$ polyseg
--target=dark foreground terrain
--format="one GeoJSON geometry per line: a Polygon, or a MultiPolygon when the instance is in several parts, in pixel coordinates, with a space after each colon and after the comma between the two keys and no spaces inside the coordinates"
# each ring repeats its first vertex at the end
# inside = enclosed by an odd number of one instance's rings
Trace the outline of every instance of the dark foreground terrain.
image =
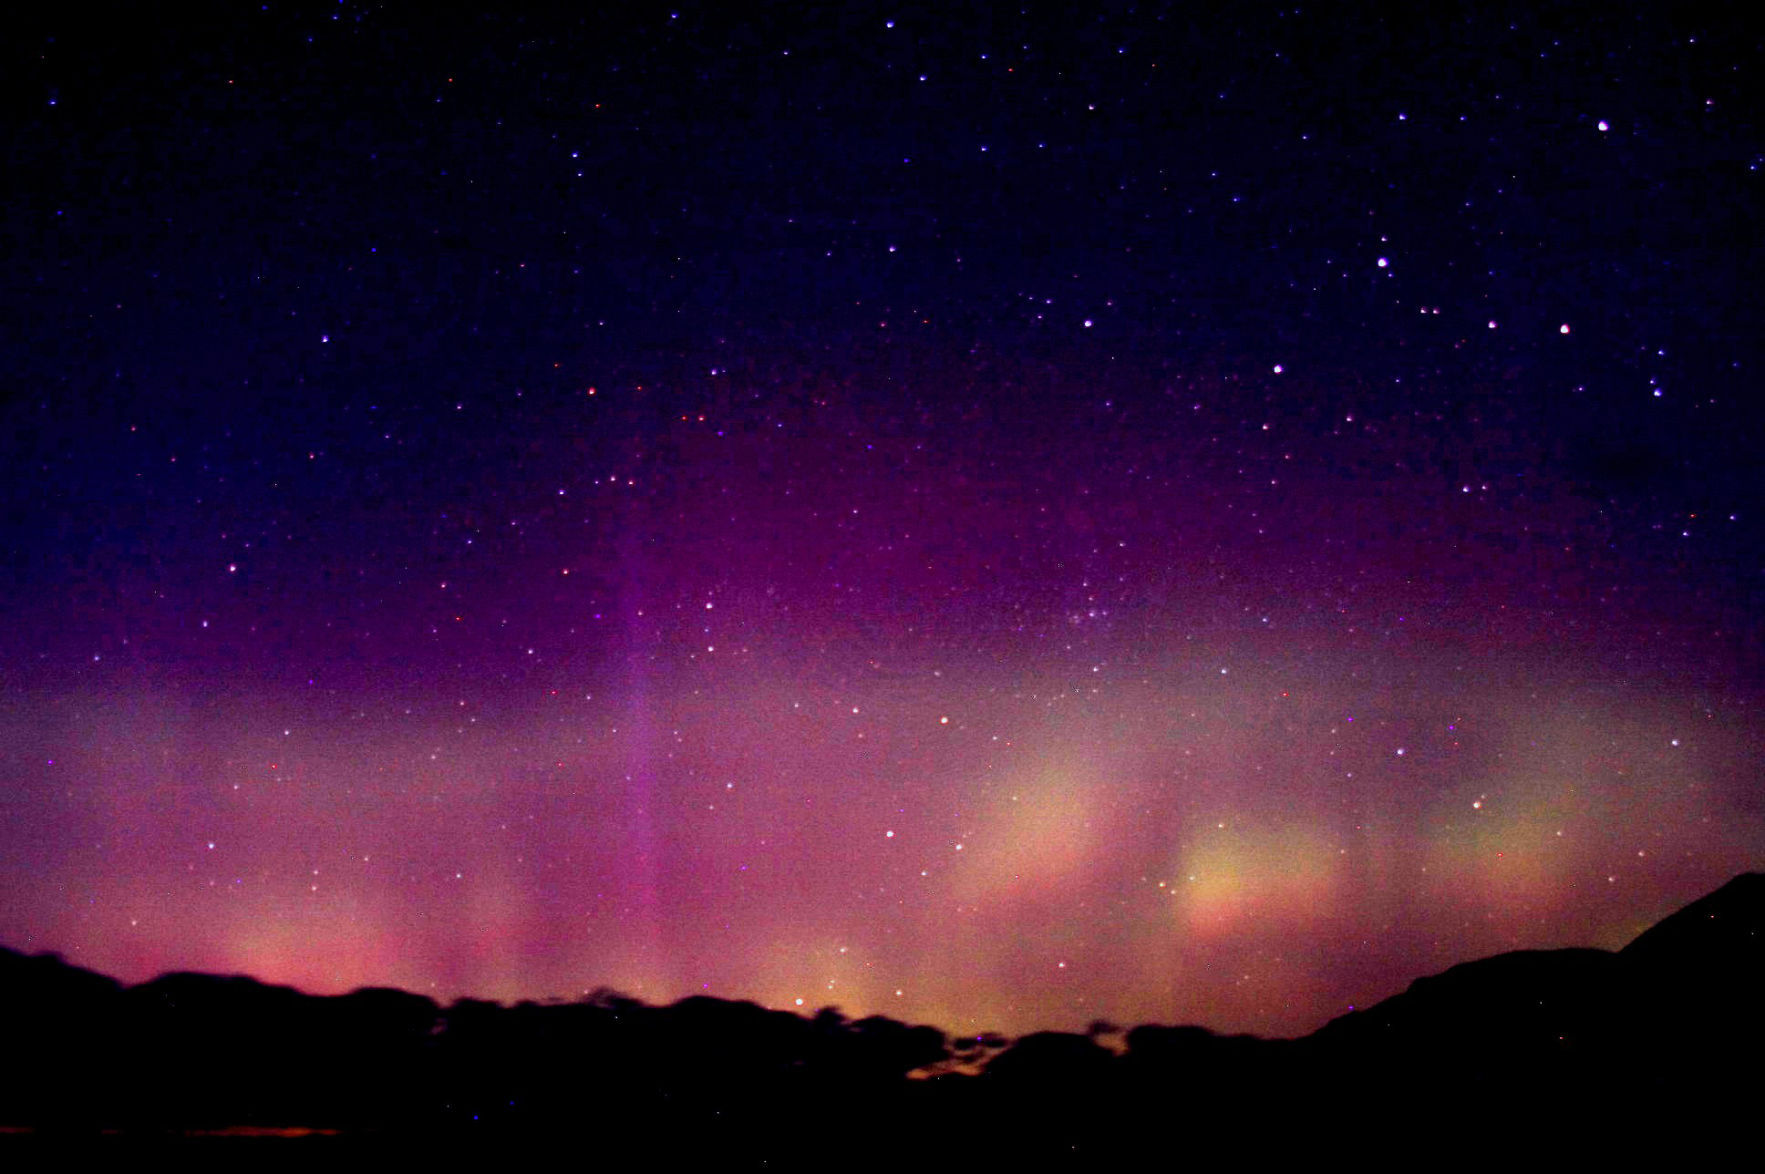
{"type": "Polygon", "coordinates": [[[811,1018],[705,997],[655,1007],[608,992],[573,1004],[437,1003],[389,988],[321,998],[243,978],[174,973],[132,988],[51,957],[0,949],[0,1159],[62,1160],[77,1151],[118,1165],[152,1156],[199,1164],[505,1163],[514,1151],[592,1168],[1160,1167],[1223,1161],[1256,1166],[1312,1160],[1368,1166],[1532,1165],[1558,1161],[1679,1159],[1756,1142],[1765,1105],[1760,1046],[1765,1042],[1765,874],[1747,874],[1664,920],[1617,953],[1584,949],[1509,953],[1458,966],[1296,1041],[1223,1036],[1191,1026],[952,1040],[935,1028],[823,1011],[811,1018]]]}

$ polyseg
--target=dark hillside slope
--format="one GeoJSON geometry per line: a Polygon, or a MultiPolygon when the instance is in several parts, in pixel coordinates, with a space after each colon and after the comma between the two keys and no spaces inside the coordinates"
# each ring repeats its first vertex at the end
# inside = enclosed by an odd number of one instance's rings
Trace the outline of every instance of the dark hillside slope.
{"type": "Polygon", "coordinates": [[[1747,874],[1667,918],[1618,953],[1588,949],[1513,952],[1459,965],[1296,1041],[1220,1036],[1199,1027],[1139,1026],[1104,1047],[1116,1029],[951,1041],[936,1029],[875,1017],[852,1021],[830,1008],[809,1017],[701,996],[658,1007],[606,992],[571,1004],[459,1002],[445,1008],[422,996],[381,988],[322,998],[244,978],[174,973],[131,988],[49,957],[0,950],[0,1027],[8,1044],[0,1071],[0,1126],[23,1127],[33,1139],[166,1136],[238,1126],[311,1126],[339,1130],[348,1143],[451,1147],[591,1139],[603,1156],[801,1168],[863,1136],[866,1167],[980,1153],[1029,1166],[1113,1164],[1152,1151],[1196,1159],[1326,1153],[1372,1163],[1461,1134],[1490,1146],[1552,1144],[1566,1155],[1596,1144],[1626,1154],[1743,1138],[1762,1100],[1760,991],[1765,988],[1765,875],[1747,874]]]}

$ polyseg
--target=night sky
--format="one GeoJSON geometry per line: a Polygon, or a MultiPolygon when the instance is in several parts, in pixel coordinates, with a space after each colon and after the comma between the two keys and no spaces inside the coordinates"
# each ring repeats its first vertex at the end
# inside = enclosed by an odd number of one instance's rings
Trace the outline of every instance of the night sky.
{"type": "Polygon", "coordinates": [[[0,941],[138,981],[172,968],[238,972],[325,992],[386,983],[447,999],[572,997],[604,985],[656,1002],[698,993],[1007,1032],[1155,1021],[1294,1035],[1456,962],[1519,947],[1612,946],[1765,857],[1761,345],[1762,43],[1727,10],[1419,5],[1405,16],[1259,6],[628,5],[466,15],[350,1],[157,9],[120,22],[52,4],[8,33],[0,62],[0,941]]]}

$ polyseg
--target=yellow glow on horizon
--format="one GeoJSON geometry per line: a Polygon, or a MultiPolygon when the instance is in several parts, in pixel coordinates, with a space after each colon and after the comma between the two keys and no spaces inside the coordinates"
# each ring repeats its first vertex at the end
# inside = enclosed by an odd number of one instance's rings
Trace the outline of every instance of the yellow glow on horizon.
{"type": "Polygon", "coordinates": [[[1178,923],[1188,932],[1205,940],[1242,933],[1259,923],[1296,924],[1326,917],[1332,913],[1341,879],[1340,851],[1321,830],[1299,825],[1265,827],[1222,821],[1199,829],[1180,853],[1173,877],[1167,882],[1178,923]]]}

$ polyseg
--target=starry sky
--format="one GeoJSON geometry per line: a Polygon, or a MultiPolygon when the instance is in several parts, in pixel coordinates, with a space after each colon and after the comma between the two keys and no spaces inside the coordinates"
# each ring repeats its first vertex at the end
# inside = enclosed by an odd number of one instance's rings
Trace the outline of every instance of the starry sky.
{"type": "Polygon", "coordinates": [[[426,5],[270,2],[102,19],[49,5],[5,38],[0,186],[0,941],[139,981],[171,968],[240,972],[321,992],[388,983],[445,999],[570,997],[607,985],[655,1002],[698,993],[1008,1032],[1159,1020],[1292,1036],[1456,962],[1515,947],[1612,946],[1764,858],[1760,480],[1762,44],[1733,8],[1423,5],[1407,13],[1248,4],[503,6],[440,17],[426,5]]]}

